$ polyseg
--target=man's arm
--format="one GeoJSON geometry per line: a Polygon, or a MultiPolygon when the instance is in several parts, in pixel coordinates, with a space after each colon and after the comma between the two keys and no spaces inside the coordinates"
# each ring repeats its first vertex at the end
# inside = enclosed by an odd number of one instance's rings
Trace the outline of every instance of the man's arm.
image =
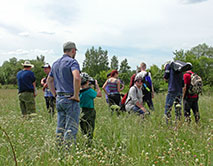
{"type": "Polygon", "coordinates": [[[34,92],[34,97],[38,96],[37,95],[37,93],[36,90],[37,92],[36,87],[36,82],[33,82],[34,92]]]}
{"type": "Polygon", "coordinates": [[[81,79],[79,70],[74,70],[72,71],[73,77],[73,81],[74,93],[72,97],[68,99],[74,100],[78,102],[80,101],[79,97],[79,93],[81,84],[81,79]]]}
{"type": "Polygon", "coordinates": [[[97,80],[95,80],[95,83],[97,91],[97,97],[102,97],[102,94],[99,86],[97,80]]]}
{"type": "Polygon", "coordinates": [[[107,79],[104,84],[102,88],[103,88],[104,91],[107,96],[109,95],[107,91],[106,92],[106,88],[108,80],[109,79],[107,79]]]}
{"type": "Polygon", "coordinates": [[[184,84],[183,93],[183,99],[185,99],[186,95],[187,88],[187,84],[184,84]]]}
{"type": "Polygon", "coordinates": [[[56,94],[54,82],[54,78],[50,76],[48,76],[47,81],[48,86],[50,90],[54,97],[56,96],[56,94]]]}

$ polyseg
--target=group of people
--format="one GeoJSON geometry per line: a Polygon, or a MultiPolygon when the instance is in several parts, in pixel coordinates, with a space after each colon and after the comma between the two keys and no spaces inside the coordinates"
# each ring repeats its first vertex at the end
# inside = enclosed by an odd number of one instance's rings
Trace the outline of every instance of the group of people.
{"type": "MultiPolygon", "coordinates": [[[[57,139],[60,144],[64,142],[69,145],[73,142],[75,142],[79,124],[82,130],[82,133],[88,137],[88,141],[91,142],[95,126],[96,113],[94,105],[94,98],[103,96],[97,81],[98,80],[93,80],[88,74],[80,72],[79,64],[75,58],[77,50],[75,43],[71,42],[66,42],[63,46],[64,55],[52,64],[52,69],[48,63],[43,66],[46,77],[41,80],[41,85],[42,83],[47,108],[49,112],[54,114],[55,101],[56,99],[57,119],[57,127],[56,129],[57,139]],[[82,116],[80,117],[80,107],[82,116]],[[93,85],[95,88],[91,88],[93,85]]],[[[124,88],[124,84],[118,77],[119,74],[117,70],[114,70],[106,76],[108,77],[102,88],[106,95],[106,99],[110,106],[114,105],[121,106],[122,102],[126,111],[136,113],[143,117],[146,113],[150,114],[150,110],[154,111],[154,107],[152,99],[154,98],[154,88],[153,86],[150,72],[146,72],[146,64],[143,62],[138,70],[131,78],[129,92],[121,99],[120,93],[124,88]],[[144,108],[144,103],[147,103],[149,109],[144,108]]],[[[191,75],[194,73],[189,70],[183,77],[183,72],[175,72],[171,66],[171,62],[165,65],[165,71],[164,78],[168,83],[168,94],[166,98],[165,110],[166,120],[167,124],[171,116],[171,111],[173,103],[175,103],[176,118],[180,120],[181,112],[181,101],[183,96],[184,102],[184,114],[188,121],[190,121],[190,110],[192,107],[195,117],[195,121],[198,122],[200,118],[198,108],[198,94],[190,94],[189,91],[191,75]],[[182,94],[182,88],[184,89],[182,94]]],[[[35,104],[36,88],[36,79],[31,69],[33,66],[28,60],[23,63],[23,69],[17,73],[18,87],[18,93],[20,105],[23,117],[36,112],[35,104]]]]}

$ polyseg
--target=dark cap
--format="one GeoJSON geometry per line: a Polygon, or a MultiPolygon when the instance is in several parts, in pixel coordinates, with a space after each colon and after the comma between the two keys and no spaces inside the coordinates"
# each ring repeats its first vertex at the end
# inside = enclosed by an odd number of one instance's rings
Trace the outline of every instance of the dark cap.
{"type": "Polygon", "coordinates": [[[51,68],[51,66],[47,63],[43,66],[41,67],[43,68],[51,68]]]}

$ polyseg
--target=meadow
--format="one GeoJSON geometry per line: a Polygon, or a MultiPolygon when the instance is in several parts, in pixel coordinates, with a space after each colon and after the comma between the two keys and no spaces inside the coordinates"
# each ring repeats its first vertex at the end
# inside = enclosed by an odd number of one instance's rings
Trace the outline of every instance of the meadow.
{"type": "MultiPolygon", "coordinates": [[[[81,134],[80,129],[77,138],[77,143],[69,151],[62,149],[58,149],[56,145],[55,135],[56,125],[56,114],[53,118],[48,114],[46,109],[42,91],[40,89],[36,101],[37,116],[29,120],[22,118],[17,95],[17,90],[3,89],[0,92],[0,166],[11,166],[16,164],[22,166],[64,166],[68,165],[85,166],[173,166],[208,166],[213,165],[213,100],[213,96],[201,95],[199,102],[201,119],[199,124],[194,123],[194,116],[190,125],[184,122],[183,116],[182,121],[176,124],[175,122],[170,126],[165,125],[164,112],[165,94],[157,94],[154,99],[155,111],[149,116],[143,119],[133,114],[124,113],[119,116],[115,114],[111,115],[104,97],[95,100],[96,114],[97,112],[96,125],[93,144],[88,147],[86,143],[86,138],[81,134]]],[[[173,109],[172,114],[173,121],[175,118],[173,109]]]]}

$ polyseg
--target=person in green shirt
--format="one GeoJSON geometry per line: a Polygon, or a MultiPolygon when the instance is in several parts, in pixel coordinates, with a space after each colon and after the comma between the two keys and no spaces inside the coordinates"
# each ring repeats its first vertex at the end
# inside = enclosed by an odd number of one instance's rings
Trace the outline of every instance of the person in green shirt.
{"type": "Polygon", "coordinates": [[[96,112],[94,106],[94,99],[97,97],[101,97],[102,95],[101,91],[98,84],[97,80],[93,81],[90,81],[93,79],[86,73],[81,73],[81,82],[80,99],[81,114],[82,114],[80,121],[80,126],[83,134],[87,136],[89,143],[90,143],[93,138],[93,134],[95,126],[96,112]],[[95,89],[96,87],[97,92],[91,88],[91,83],[94,83],[95,89]]]}

